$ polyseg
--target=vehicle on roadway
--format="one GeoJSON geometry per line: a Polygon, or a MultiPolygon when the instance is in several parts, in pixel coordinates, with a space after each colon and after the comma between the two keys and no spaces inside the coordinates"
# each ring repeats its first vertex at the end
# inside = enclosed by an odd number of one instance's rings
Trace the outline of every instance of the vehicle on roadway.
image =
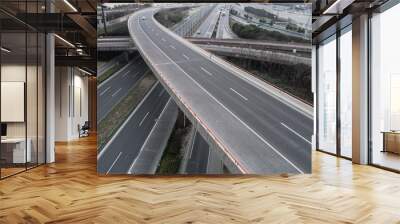
{"type": "Polygon", "coordinates": [[[145,20],[146,20],[146,17],[144,16],[140,19],[145,20]]]}
{"type": "Polygon", "coordinates": [[[201,31],[199,31],[195,34],[199,34],[197,35],[201,34],[201,31]]]}

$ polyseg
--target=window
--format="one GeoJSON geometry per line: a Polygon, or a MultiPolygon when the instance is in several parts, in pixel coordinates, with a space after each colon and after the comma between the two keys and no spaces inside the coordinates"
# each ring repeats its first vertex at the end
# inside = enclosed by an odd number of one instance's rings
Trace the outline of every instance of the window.
{"type": "Polygon", "coordinates": [[[371,61],[371,94],[370,101],[371,107],[370,116],[371,124],[370,137],[372,142],[371,155],[371,162],[376,165],[386,167],[391,169],[400,170],[400,99],[400,64],[398,59],[398,55],[400,51],[400,34],[397,29],[400,18],[400,6],[399,4],[379,14],[375,14],[371,19],[371,61]]]}
{"type": "Polygon", "coordinates": [[[352,34],[351,25],[341,31],[340,42],[340,145],[340,150],[341,156],[352,158],[352,34]]]}
{"type": "Polygon", "coordinates": [[[336,153],[336,83],[336,37],[335,35],[319,45],[318,52],[318,100],[318,131],[319,129],[318,138],[318,148],[321,150],[332,153],[336,153]]]}

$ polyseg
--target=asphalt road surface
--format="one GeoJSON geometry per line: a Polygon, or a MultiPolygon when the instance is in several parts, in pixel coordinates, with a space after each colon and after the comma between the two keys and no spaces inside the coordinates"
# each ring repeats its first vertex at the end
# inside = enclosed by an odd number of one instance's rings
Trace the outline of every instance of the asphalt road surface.
{"type": "Polygon", "coordinates": [[[218,5],[214,7],[214,8],[208,16],[203,22],[197,30],[195,34],[192,36],[194,37],[211,38],[212,35],[216,25],[218,19],[220,14],[220,12],[219,12],[221,7],[218,5]]]}
{"type": "Polygon", "coordinates": [[[139,107],[130,116],[125,122],[120,132],[116,134],[114,138],[109,142],[103,150],[100,157],[97,162],[98,166],[98,173],[105,174],[122,174],[127,173],[139,153],[142,146],[159,116],[164,108],[169,99],[169,95],[164,89],[161,84],[158,83],[145,98],[142,104],[138,105],[139,107]]]}
{"type": "Polygon", "coordinates": [[[144,61],[140,57],[136,57],[128,66],[125,66],[118,71],[111,77],[98,87],[97,92],[97,97],[98,101],[97,112],[98,119],[99,121],[105,118],[105,117],[112,109],[128,92],[144,75],[148,68],[144,61]]]}
{"type": "Polygon", "coordinates": [[[236,34],[230,29],[229,21],[230,9],[230,5],[228,4],[224,4],[223,8],[221,8],[222,12],[223,12],[220,17],[219,22],[217,29],[216,38],[219,39],[233,39],[238,38],[236,34]]]}
{"type": "Polygon", "coordinates": [[[204,140],[202,136],[197,132],[195,136],[194,142],[191,151],[189,159],[187,164],[186,171],[187,174],[206,174],[207,172],[207,168],[209,156],[210,151],[208,143],[204,140]]]}
{"type": "Polygon", "coordinates": [[[285,103],[272,96],[268,92],[262,91],[221,65],[216,61],[195,51],[190,43],[183,44],[183,40],[174,37],[165,30],[160,28],[152,18],[154,11],[149,9],[135,13],[128,21],[131,36],[135,37],[136,43],[150,60],[156,68],[169,82],[185,99],[185,103],[190,104],[190,109],[200,117],[214,136],[225,146],[226,151],[235,161],[240,163],[243,172],[260,174],[269,173],[311,173],[311,138],[313,131],[313,120],[285,103]]]}

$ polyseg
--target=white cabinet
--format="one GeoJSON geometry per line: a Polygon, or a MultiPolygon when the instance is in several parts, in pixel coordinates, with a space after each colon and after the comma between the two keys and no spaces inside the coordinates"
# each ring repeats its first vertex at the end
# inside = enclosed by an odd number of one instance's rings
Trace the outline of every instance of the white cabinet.
{"type": "Polygon", "coordinates": [[[20,163],[31,162],[32,153],[31,152],[32,142],[30,138],[28,138],[25,143],[25,138],[9,138],[7,139],[2,139],[1,142],[2,145],[6,145],[7,147],[12,149],[12,163],[20,163]],[[24,146],[27,145],[27,147],[24,146]]]}

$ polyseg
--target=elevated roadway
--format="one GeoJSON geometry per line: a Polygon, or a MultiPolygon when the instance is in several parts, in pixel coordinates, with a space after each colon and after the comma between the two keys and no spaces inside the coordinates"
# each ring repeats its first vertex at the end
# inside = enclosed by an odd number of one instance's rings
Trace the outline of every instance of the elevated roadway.
{"type": "Polygon", "coordinates": [[[212,10],[210,14],[208,16],[202,23],[196,31],[192,36],[194,37],[211,38],[215,29],[220,13],[221,6],[217,4],[212,10]]]}
{"type": "MultiPolygon", "coordinates": [[[[186,39],[196,44],[200,47],[221,56],[229,56],[263,61],[267,61],[275,63],[288,64],[302,64],[311,65],[311,48],[302,44],[284,43],[279,42],[257,41],[252,41],[240,39],[219,39],[197,38],[188,38],[186,39]]],[[[98,51],[116,51],[137,50],[131,38],[125,37],[109,37],[98,39],[98,51]]]]}
{"type": "Polygon", "coordinates": [[[198,38],[185,38],[194,44],[211,45],[219,45],[233,47],[247,48],[261,50],[269,50],[278,51],[284,53],[288,53],[292,54],[293,53],[302,55],[311,55],[311,46],[304,44],[285,42],[281,42],[260,40],[238,39],[220,39],[198,38]]]}
{"type": "Polygon", "coordinates": [[[102,38],[98,38],[97,43],[97,47],[98,51],[135,51],[136,49],[135,45],[130,37],[104,37],[102,38]]]}
{"type": "Polygon", "coordinates": [[[203,50],[180,37],[157,22],[153,17],[157,9],[151,8],[134,13],[129,19],[128,28],[136,46],[148,65],[179,106],[197,128],[199,132],[210,145],[211,149],[218,152],[229,170],[234,173],[251,173],[260,174],[283,173],[306,173],[311,172],[311,136],[313,131],[312,114],[312,108],[295,99],[264,83],[243,71],[228,64],[214,55],[203,50]]]}
{"type": "Polygon", "coordinates": [[[238,39],[238,36],[231,30],[229,22],[230,12],[230,4],[224,4],[223,8],[221,9],[222,11],[220,17],[216,34],[216,38],[219,39],[238,39]]]}

